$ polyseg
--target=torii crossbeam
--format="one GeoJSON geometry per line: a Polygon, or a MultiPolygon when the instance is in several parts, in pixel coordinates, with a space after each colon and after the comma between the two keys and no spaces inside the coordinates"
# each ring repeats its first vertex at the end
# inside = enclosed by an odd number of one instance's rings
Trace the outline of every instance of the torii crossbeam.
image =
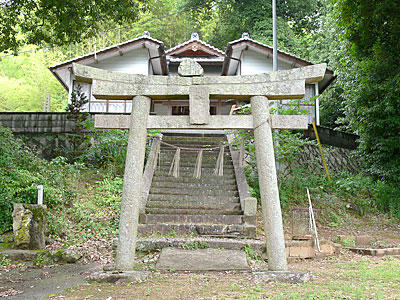
{"type": "Polygon", "coordinates": [[[142,180],[147,129],[253,129],[254,131],[258,172],[269,268],[271,270],[286,270],[287,266],[283,228],[272,137],[272,129],[308,129],[308,116],[289,116],[270,116],[268,100],[283,99],[299,99],[304,97],[306,83],[322,81],[326,68],[326,63],[294,69],[247,76],[222,76],[196,77],[188,72],[187,77],[134,75],[107,71],[73,63],[72,71],[78,81],[92,82],[92,95],[102,99],[133,99],[132,115],[95,115],[95,128],[111,128],[130,129],[129,134],[120,217],[119,244],[117,249],[116,266],[119,270],[133,270],[134,264],[139,211],[142,194],[142,180]],[[189,116],[150,116],[150,104],[153,99],[189,99],[189,116]],[[210,99],[236,99],[250,101],[253,115],[210,115],[210,99]]]}

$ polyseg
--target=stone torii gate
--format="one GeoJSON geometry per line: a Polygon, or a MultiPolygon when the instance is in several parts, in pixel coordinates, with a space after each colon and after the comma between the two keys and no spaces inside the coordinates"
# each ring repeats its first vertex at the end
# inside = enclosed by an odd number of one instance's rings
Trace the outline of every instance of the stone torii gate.
{"type": "Polygon", "coordinates": [[[133,99],[132,111],[131,115],[95,115],[95,128],[122,128],[129,129],[129,133],[120,216],[119,237],[116,260],[116,269],[123,271],[133,270],[135,262],[135,252],[140,204],[142,196],[142,181],[147,133],[147,129],[253,129],[254,133],[259,181],[269,269],[275,271],[287,270],[284,235],[275,163],[272,135],[272,129],[293,129],[304,130],[308,128],[308,117],[299,115],[270,115],[268,100],[285,99],[299,99],[305,96],[305,84],[321,81],[326,71],[326,64],[322,64],[256,75],[240,76],[219,76],[201,77],[201,72],[197,72],[201,67],[191,60],[180,65],[180,76],[134,75],[107,71],[73,63],[72,71],[78,81],[91,82],[93,97],[104,99],[133,99]],[[214,99],[229,99],[250,100],[253,115],[210,115],[210,96],[214,99]],[[189,99],[189,116],[150,115],[150,106],[153,99],[189,99]]]}

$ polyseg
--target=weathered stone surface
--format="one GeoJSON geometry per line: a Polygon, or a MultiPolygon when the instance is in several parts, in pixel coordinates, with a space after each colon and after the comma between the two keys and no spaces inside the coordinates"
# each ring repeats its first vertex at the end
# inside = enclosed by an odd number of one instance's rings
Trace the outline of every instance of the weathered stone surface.
{"type": "Polygon", "coordinates": [[[190,124],[195,125],[201,125],[208,124],[210,115],[210,105],[209,92],[208,87],[204,86],[191,86],[189,94],[189,110],[190,124]]]}
{"type": "Polygon", "coordinates": [[[78,260],[82,258],[82,253],[78,252],[80,251],[69,249],[67,249],[63,251],[62,258],[66,263],[74,263],[78,261],[78,260]]]}
{"type": "Polygon", "coordinates": [[[349,247],[346,249],[348,249],[353,252],[363,255],[367,255],[376,256],[380,257],[386,255],[400,255],[400,248],[387,248],[381,249],[361,248],[349,247]]]}
{"type": "Polygon", "coordinates": [[[256,271],[258,272],[253,272],[253,275],[256,283],[258,284],[270,282],[296,283],[304,283],[309,281],[310,279],[310,275],[308,272],[296,271],[256,271]]]}
{"type": "Polygon", "coordinates": [[[74,63],[72,69],[77,80],[88,81],[98,79],[109,81],[129,82],[133,84],[152,84],[156,85],[160,84],[191,85],[209,85],[232,84],[264,83],[268,82],[304,79],[306,83],[316,82],[322,80],[326,70],[326,63],[287,70],[280,70],[276,72],[272,72],[254,75],[230,76],[219,76],[189,77],[167,76],[131,74],[118,72],[114,72],[74,63]]]}
{"type": "Polygon", "coordinates": [[[14,249],[8,249],[0,252],[0,260],[2,257],[6,257],[12,261],[32,261],[40,250],[34,250],[14,249]]]}
{"type": "MultiPolygon", "coordinates": [[[[208,124],[201,125],[191,124],[190,117],[188,116],[175,116],[152,115],[148,116],[147,127],[149,129],[253,129],[253,117],[250,115],[210,115],[209,117],[208,124]]],[[[95,128],[114,129],[128,129],[130,124],[129,115],[120,115],[116,114],[110,115],[95,114],[95,128]]],[[[272,129],[288,129],[299,130],[306,129],[308,125],[307,119],[303,116],[294,115],[292,116],[283,115],[279,116],[272,116],[272,129]]]]}
{"type": "Polygon", "coordinates": [[[45,245],[45,237],[44,235],[46,223],[46,206],[42,205],[30,204],[14,203],[13,218],[13,222],[14,244],[16,248],[25,249],[44,249],[45,245]]]}
{"type": "MultiPolygon", "coordinates": [[[[212,84],[208,85],[210,95],[217,99],[246,99],[254,95],[263,95],[272,100],[279,99],[300,99],[304,97],[305,91],[305,80],[290,80],[288,81],[259,83],[227,84],[212,84]]],[[[92,85],[92,93],[96,98],[105,99],[131,99],[137,95],[143,95],[157,99],[169,98],[179,96],[184,96],[189,95],[191,85],[163,84],[159,85],[139,84],[135,84],[128,82],[123,82],[117,81],[113,82],[99,79],[94,79],[92,85]]]]}
{"type": "Polygon", "coordinates": [[[195,61],[195,60],[187,58],[184,58],[180,64],[178,68],[178,74],[181,76],[185,77],[202,76],[204,75],[204,71],[200,64],[195,61]]]}
{"type": "Polygon", "coordinates": [[[139,227],[138,232],[143,235],[151,234],[156,232],[162,234],[168,234],[173,231],[180,235],[208,236],[230,237],[243,238],[256,238],[256,227],[251,225],[243,224],[232,224],[228,225],[224,224],[159,224],[140,224],[139,227]]]}
{"type": "Polygon", "coordinates": [[[300,130],[304,130],[308,129],[308,122],[309,116],[305,115],[271,115],[270,117],[271,121],[271,125],[273,129],[281,129],[300,130]]]}
{"type": "Polygon", "coordinates": [[[254,250],[260,253],[265,252],[265,244],[263,241],[252,239],[242,239],[220,238],[201,237],[193,238],[184,238],[180,237],[172,238],[159,237],[155,238],[151,237],[149,238],[139,238],[137,245],[137,250],[142,251],[147,251],[166,248],[169,247],[173,247],[178,248],[183,246],[181,245],[186,245],[193,244],[191,245],[199,244],[206,245],[210,248],[218,249],[239,250],[243,250],[246,246],[250,246],[254,250]]]}
{"type": "Polygon", "coordinates": [[[145,209],[151,186],[152,181],[157,164],[158,154],[159,154],[161,138],[159,137],[155,137],[152,141],[151,147],[145,169],[143,173],[143,179],[142,198],[140,206],[140,213],[142,216],[145,212],[145,209]]]}
{"type": "Polygon", "coordinates": [[[161,252],[159,260],[157,263],[156,268],[160,270],[194,271],[213,271],[236,270],[248,270],[249,268],[247,261],[246,256],[244,251],[232,250],[207,249],[191,250],[186,250],[174,248],[164,248],[161,252]]]}
{"type": "Polygon", "coordinates": [[[277,180],[272,133],[271,127],[269,121],[269,106],[266,98],[261,96],[251,97],[252,114],[254,119],[254,133],[258,174],[259,174],[260,192],[263,215],[264,225],[266,236],[266,244],[269,269],[275,271],[283,271],[287,269],[286,253],[281,210],[277,180]]]}
{"type": "Polygon", "coordinates": [[[15,261],[33,261],[35,260],[45,265],[55,264],[76,263],[82,258],[82,254],[77,250],[68,249],[48,250],[36,250],[14,249],[8,249],[0,252],[0,257],[7,256],[10,260],[15,261]]]}
{"type": "Polygon", "coordinates": [[[103,272],[96,272],[92,274],[88,277],[88,281],[92,282],[105,283],[111,283],[120,282],[127,283],[142,282],[146,280],[150,273],[151,272],[145,271],[130,271],[118,272],[110,271],[107,271],[103,272]]]}
{"type": "Polygon", "coordinates": [[[341,248],[341,244],[334,243],[330,241],[320,241],[320,249],[322,254],[327,256],[336,255],[340,254],[341,248]]]}
{"type": "Polygon", "coordinates": [[[133,102],[127,150],[125,166],[123,189],[122,196],[120,213],[119,236],[119,244],[117,248],[116,263],[118,270],[126,271],[130,271],[134,268],[135,262],[135,251],[140,205],[142,197],[144,159],[145,155],[145,149],[147,134],[147,116],[149,116],[151,99],[143,96],[137,96],[133,102]]]}
{"type": "Polygon", "coordinates": [[[355,243],[357,247],[365,247],[370,246],[372,241],[372,237],[371,237],[367,235],[358,235],[360,236],[355,236],[355,243]]]}
{"type": "Polygon", "coordinates": [[[285,245],[286,247],[286,251],[287,257],[300,258],[312,258],[316,256],[316,253],[313,240],[290,240],[292,241],[287,241],[285,245]]]}
{"type": "Polygon", "coordinates": [[[247,216],[255,216],[257,212],[257,199],[253,197],[249,197],[245,199],[244,200],[244,215],[247,216]]]}

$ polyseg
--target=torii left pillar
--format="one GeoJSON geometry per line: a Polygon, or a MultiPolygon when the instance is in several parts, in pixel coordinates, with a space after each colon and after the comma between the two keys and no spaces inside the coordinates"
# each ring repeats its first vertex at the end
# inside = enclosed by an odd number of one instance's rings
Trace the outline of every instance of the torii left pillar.
{"type": "Polygon", "coordinates": [[[120,213],[119,234],[119,240],[116,257],[116,270],[125,271],[133,270],[135,263],[135,254],[140,204],[142,196],[143,168],[144,168],[145,148],[147,136],[147,121],[150,111],[151,98],[144,96],[136,96],[133,100],[132,112],[130,118],[129,133],[126,158],[124,176],[122,197],[120,213]]]}

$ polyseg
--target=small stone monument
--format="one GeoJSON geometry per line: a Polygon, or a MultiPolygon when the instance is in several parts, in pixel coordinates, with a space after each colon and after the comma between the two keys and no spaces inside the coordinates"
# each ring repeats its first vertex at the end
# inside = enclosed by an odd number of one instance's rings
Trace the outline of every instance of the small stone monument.
{"type": "Polygon", "coordinates": [[[194,59],[184,58],[180,64],[178,68],[178,74],[181,76],[185,77],[202,76],[204,75],[204,71],[200,64],[193,60],[194,59]]]}
{"type": "Polygon", "coordinates": [[[44,249],[45,245],[45,239],[46,215],[46,205],[33,204],[15,203],[13,205],[14,207],[12,217],[13,215],[13,226],[14,240],[15,248],[22,249],[44,249]]]}

